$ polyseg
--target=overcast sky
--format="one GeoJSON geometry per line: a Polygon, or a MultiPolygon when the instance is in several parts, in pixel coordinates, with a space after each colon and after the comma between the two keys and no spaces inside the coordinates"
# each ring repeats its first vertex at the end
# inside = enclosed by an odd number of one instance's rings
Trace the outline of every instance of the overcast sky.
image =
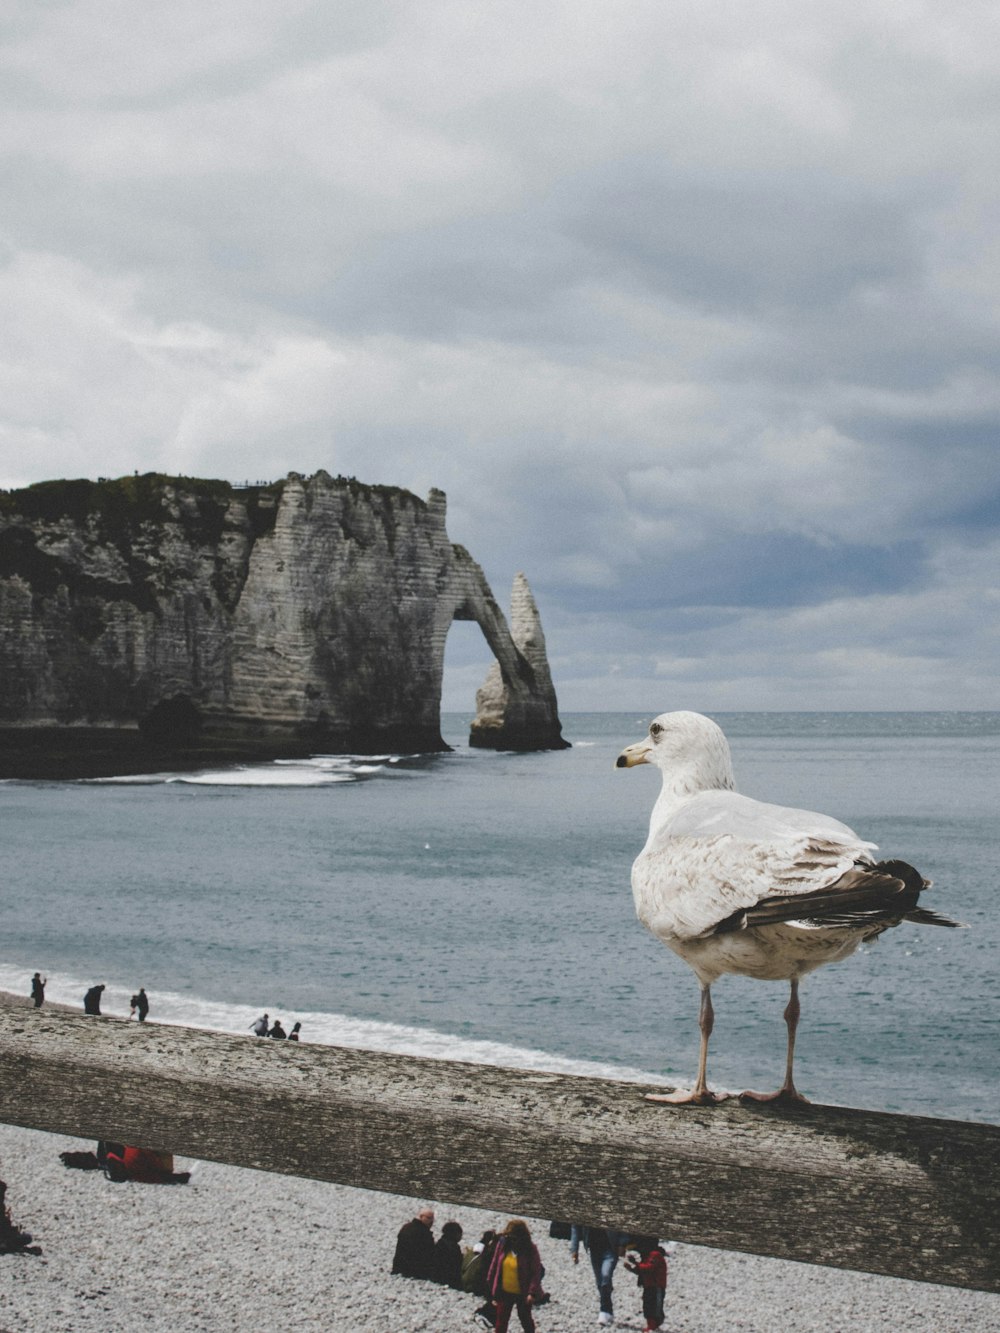
{"type": "MultiPolygon", "coordinates": [[[[740,0],[548,0],[411,0],[21,0],[7,0],[0,17],[0,485],[151,470],[245,480],[318,470],[448,495],[448,532],[482,563],[501,603],[522,568],[538,599],[562,710],[996,708],[1000,597],[1000,83],[1000,10],[993,0],[740,0]]],[[[446,706],[469,707],[489,653],[459,625],[451,635],[446,706]]]]}

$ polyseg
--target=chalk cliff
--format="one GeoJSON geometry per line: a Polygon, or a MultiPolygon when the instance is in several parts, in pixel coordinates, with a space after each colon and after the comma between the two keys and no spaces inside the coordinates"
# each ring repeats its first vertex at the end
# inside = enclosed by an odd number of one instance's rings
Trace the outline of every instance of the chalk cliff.
{"type": "Polygon", "coordinates": [[[440,706],[445,640],[454,619],[476,620],[496,658],[494,688],[481,694],[470,743],[509,750],[564,747],[537,609],[522,575],[515,583],[512,634],[478,564],[446,535],[446,496],[433,489],[426,502],[405,490],[357,483],[320,472],[307,479],[294,473],[278,483],[235,490],[226,482],[146,475],[99,482],[51,482],[0,495],[0,727],[139,727],[152,739],[176,739],[186,734],[291,737],[349,751],[442,749],[440,706]]]}

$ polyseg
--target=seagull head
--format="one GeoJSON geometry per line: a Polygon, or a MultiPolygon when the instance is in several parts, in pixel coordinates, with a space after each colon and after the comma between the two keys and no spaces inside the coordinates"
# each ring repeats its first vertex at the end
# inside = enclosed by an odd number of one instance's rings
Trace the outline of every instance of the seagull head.
{"type": "Polygon", "coordinates": [[[652,721],[646,738],[625,748],[616,759],[616,767],[627,768],[643,764],[652,764],[661,770],[666,784],[690,791],[713,789],[733,789],[734,784],[729,746],[724,734],[717,724],[703,715],[687,711],[662,713],[652,721]]]}

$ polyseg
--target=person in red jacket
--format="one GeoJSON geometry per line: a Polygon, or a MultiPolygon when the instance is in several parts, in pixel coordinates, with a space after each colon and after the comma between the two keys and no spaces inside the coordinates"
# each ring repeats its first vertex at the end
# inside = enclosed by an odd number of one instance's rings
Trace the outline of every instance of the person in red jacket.
{"type": "Polygon", "coordinates": [[[145,1183],[158,1183],[183,1184],[189,1182],[190,1172],[175,1172],[172,1153],[112,1143],[98,1143],[98,1159],[104,1167],[108,1178],[118,1183],[129,1180],[145,1183]]]}
{"type": "Polygon", "coordinates": [[[512,1312],[515,1307],[523,1330],[527,1333],[535,1333],[536,1328],[532,1312],[533,1303],[543,1295],[541,1284],[543,1270],[539,1253],[531,1238],[527,1225],[522,1219],[511,1219],[497,1242],[488,1272],[487,1289],[496,1306],[495,1333],[506,1333],[512,1312]]]}
{"type": "Polygon", "coordinates": [[[133,1146],[125,1146],[123,1154],[124,1168],[130,1179],[146,1183],[163,1183],[173,1176],[173,1158],[171,1154],[133,1146]]]}
{"type": "Polygon", "coordinates": [[[641,1258],[636,1263],[626,1259],[625,1268],[637,1274],[643,1297],[643,1314],[646,1320],[645,1333],[653,1333],[661,1327],[664,1319],[664,1302],[667,1283],[667,1264],[664,1250],[653,1237],[641,1241],[637,1245],[641,1258]]]}

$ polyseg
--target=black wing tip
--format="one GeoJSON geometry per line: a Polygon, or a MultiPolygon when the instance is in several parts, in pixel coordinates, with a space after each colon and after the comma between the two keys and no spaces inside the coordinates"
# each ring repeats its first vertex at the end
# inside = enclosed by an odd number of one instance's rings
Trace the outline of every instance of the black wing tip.
{"type": "Polygon", "coordinates": [[[921,924],[932,925],[949,928],[969,928],[968,923],[957,921],[926,908],[918,907],[905,914],[904,920],[910,921],[921,924]]]}

